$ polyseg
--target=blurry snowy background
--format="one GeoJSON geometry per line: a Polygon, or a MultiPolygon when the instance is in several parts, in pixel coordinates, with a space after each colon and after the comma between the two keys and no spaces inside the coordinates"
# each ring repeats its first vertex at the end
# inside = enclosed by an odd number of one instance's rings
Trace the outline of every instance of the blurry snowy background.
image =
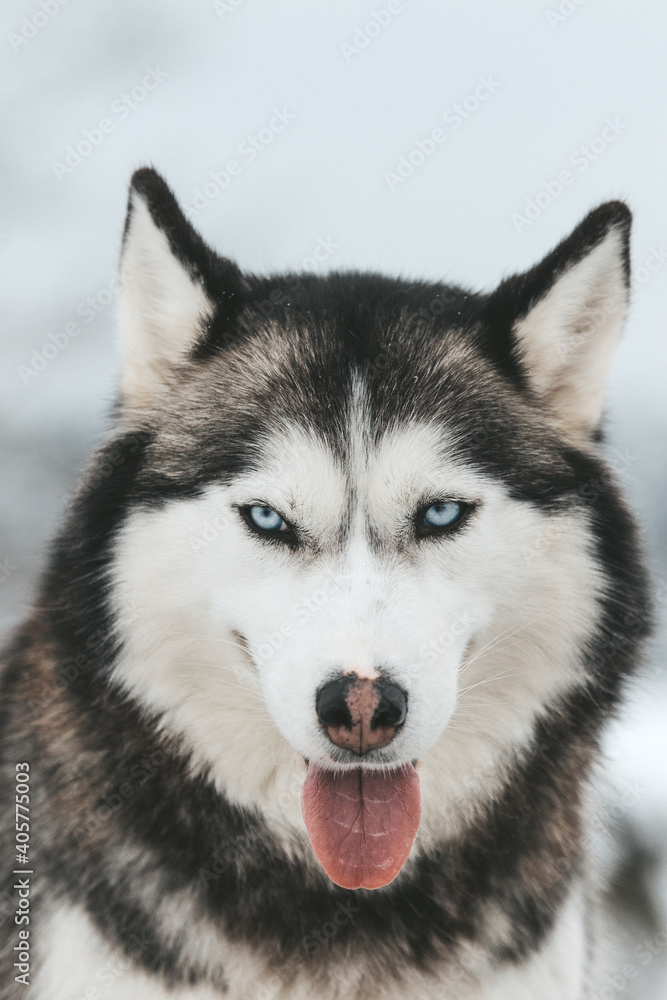
{"type": "MultiPolygon", "coordinates": [[[[119,367],[114,326],[115,274],[129,175],[147,162],[162,171],[209,242],[250,270],[370,268],[491,288],[503,274],[533,265],[597,203],[625,197],[635,211],[633,307],[609,392],[609,453],[645,526],[662,614],[667,603],[667,422],[665,308],[667,297],[666,113],[667,109],[666,7],[657,0],[553,0],[500,4],[491,0],[338,0],[334,3],[263,0],[3,0],[0,33],[3,106],[0,150],[1,422],[0,624],[4,633],[24,614],[43,553],[85,457],[103,433],[119,367]]],[[[664,1000],[667,993],[667,681],[664,632],[654,642],[646,674],[636,683],[628,709],[608,737],[607,818],[615,837],[602,848],[614,873],[619,932],[624,936],[600,999],[664,1000]]]]}

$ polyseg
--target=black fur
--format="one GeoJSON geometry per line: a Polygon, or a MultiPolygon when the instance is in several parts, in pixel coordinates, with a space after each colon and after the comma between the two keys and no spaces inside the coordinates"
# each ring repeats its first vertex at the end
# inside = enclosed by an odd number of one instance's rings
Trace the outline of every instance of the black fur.
{"type": "Polygon", "coordinates": [[[286,982],[304,965],[323,972],[353,955],[368,955],[369,972],[377,977],[398,976],[405,961],[429,971],[455,954],[458,943],[482,937],[485,905],[491,901],[510,917],[512,930],[497,947],[497,962],[520,961],[545,938],[580,863],[580,787],[593,758],[601,725],[616,705],[650,626],[646,578],[635,528],[604,463],[560,440],[532,394],[513,341],[512,326],[548,289],[556,278],[616,226],[627,236],[631,216],[620,202],[594,211],[546,260],[525,275],[507,280],[489,297],[438,284],[414,283],[368,274],[250,278],[208,249],[183,216],[166,184],[151,170],[141,170],[132,181],[174,250],[217,307],[214,318],[193,347],[186,395],[174,397],[178,439],[147,413],[144,426],[118,434],[99,451],[55,544],[42,584],[35,618],[14,646],[2,682],[2,737],[8,776],[16,754],[32,761],[40,797],[36,828],[41,883],[85,906],[100,930],[138,963],[172,983],[204,980],[204,974],[181,948],[163,942],[142,894],[142,877],[155,879],[164,899],[184,888],[194,892],[200,912],[212,916],[229,938],[261,950],[286,982]],[[500,796],[480,809],[463,836],[413,860],[390,887],[351,893],[333,885],[302,851],[289,858],[262,816],[233,806],[220,796],[206,777],[189,778],[187,753],[157,735],[155,721],[108,683],[108,674],[118,650],[106,576],[116,536],[130,510],[194,494],[212,480],[227,480],[253,463],[263,429],[284,416],[317,428],[340,452],[353,378],[364,379],[378,436],[395,420],[433,418],[458,431],[456,447],[480,468],[505,482],[517,499],[552,512],[566,505],[587,511],[597,542],[597,560],[609,586],[586,660],[586,681],[544,711],[500,796]],[[273,378],[259,390],[248,375],[256,342],[262,350],[269,326],[279,348],[273,378]],[[77,768],[62,749],[45,745],[50,730],[39,723],[56,705],[67,720],[67,742],[77,749],[77,768]],[[54,657],[57,674],[36,699],[29,679],[36,674],[37,646],[54,657]],[[312,933],[330,922],[337,906],[352,903],[353,917],[325,948],[312,933]],[[78,782],[85,782],[91,813],[65,818],[63,808],[78,782]],[[116,809],[107,806],[137,767],[149,775],[116,809]],[[229,393],[230,407],[215,405],[205,378],[215,364],[215,401],[229,393]],[[206,421],[187,404],[195,387],[206,421]],[[140,864],[124,854],[127,843],[139,848],[140,864]]]}

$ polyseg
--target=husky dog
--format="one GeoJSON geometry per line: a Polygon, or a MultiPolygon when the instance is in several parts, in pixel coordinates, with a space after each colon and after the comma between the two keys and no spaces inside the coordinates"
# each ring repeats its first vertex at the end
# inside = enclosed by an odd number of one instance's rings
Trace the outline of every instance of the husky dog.
{"type": "Polygon", "coordinates": [[[604,384],[628,301],[630,210],[620,201],[599,206],[539,265],[486,294],[368,274],[249,276],[204,245],[159,174],[143,168],[132,179],[121,264],[122,382],[111,433],[91,462],[54,545],[32,614],[9,648],[2,683],[4,930],[2,945],[3,998],[38,1000],[280,1000],[536,1000],[580,1000],[592,994],[596,900],[591,876],[589,786],[601,729],[616,707],[649,630],[648,588],[636,528],[600,452],[604,384]]]}

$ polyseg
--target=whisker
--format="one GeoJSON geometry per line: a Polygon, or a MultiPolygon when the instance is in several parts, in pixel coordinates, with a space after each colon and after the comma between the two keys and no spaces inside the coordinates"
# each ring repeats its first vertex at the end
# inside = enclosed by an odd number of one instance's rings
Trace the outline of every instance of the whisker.
{"type": "Polygon", "coordinates": [[[511,626],[500,633],[475,652],[473,656],[462,665],[462,672],[466,669],[474,662],[498,647],[504,641],[512,638],[519,633],[537,622],[540,619],[536,618],[525,622],[525,623],[514,628],[511,626]]]}
{"type": "Polygon", "coordinates": [[[523,671],[518,671],[508,668],[507,670],[499,672],[488,677],[483,678],[479,681],[463,688],[459,691],[459,697],[463,697],[476,688],[495,681],[507,679],[514,677],[530,675],[531,671],[527,670],[523,671]]]}
{"type": "MultiPolygon", "coordinates": [[[[179,656],[178,661],[181,665],[193,664],[192,665],[208,667],[217,671],[231,673],[238,677],[242,676],[253,680],[257,678],[257,675],[253,668],[254,664],[231,666],[220,662],[202,661],[194,661],[182,659],[179,656]]],[[[158,648],[152,655],[158,657],[160,652],[158,648]]]]}
{"type": "MultiPolygon", "coordinates": [[[[192,674],[175,675],[180,678],[191,680],[192,679],[201,680],[209,684],[224,687],[229,689],[240,686],[235,684],[225,678],[217,678],[204,675],[192,674]]],[[[245,691],[251,690],[248,686],[241,683],[240,688],[245,691]]],[[[258,689],[254,689],[253,693],[258,693],[258,689]]]]}
{"type": "Polygon", "coordinates": [[[241,650],[247,655],[250,655],[247,647],[235,641],[222,638],[218,636],[199,635],[194,633],[181,632],[183,633],[170,633],[174,638],[162,640],[161,644],[164,645],[177,643],[183,639],[190,639],[195,641],[214,642],[233,646],[241,650]]]}

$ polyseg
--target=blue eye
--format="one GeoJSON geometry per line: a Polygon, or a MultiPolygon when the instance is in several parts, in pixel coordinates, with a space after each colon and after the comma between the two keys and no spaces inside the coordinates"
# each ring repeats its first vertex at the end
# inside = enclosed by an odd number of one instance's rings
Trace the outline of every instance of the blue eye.
{"type": "Polygon", "coordinates": [[[256,527],[263,531],[273,532],[288,531],[288,526],[284,519],[274,509],[267,506],[253,505],[248,510],[248,516],[256,527]]]}
{"type": "Polygon", "coordinates": [[[422,522],[423,527],[427,529],[440,529],[448,527],[456,523],[460,518],[463,512],[463,505],[455,501],[441,501],[433,504],[424,512],[422,522]]]}

